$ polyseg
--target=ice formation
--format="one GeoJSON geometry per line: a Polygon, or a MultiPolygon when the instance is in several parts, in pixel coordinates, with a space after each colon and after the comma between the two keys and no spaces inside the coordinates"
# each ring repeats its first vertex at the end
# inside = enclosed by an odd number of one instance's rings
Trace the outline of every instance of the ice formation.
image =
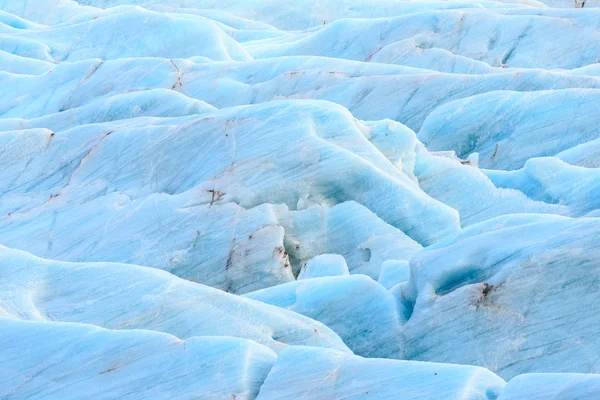
{"type": "Polygon", "coordinates": [[[280,399],[567,400],[600,398],[600,117],[600,0],[0,0],[0,399],[280,399]]]}

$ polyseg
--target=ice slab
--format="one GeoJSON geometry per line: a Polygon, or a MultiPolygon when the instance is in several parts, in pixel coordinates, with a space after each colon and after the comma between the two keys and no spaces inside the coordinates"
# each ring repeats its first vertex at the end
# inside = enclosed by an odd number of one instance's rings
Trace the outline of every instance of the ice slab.
{"type": "Polygon", "coordinates": [[[331,276],[336,276],[349,275],[348,267],[344,258],[344,257],[338,254],[322,254],[311,259],[303,266],[298,276],[297,280],[331,276]]]}
{"type": "Polygon", "coordinates": [[[423,399],[445,399],[486,400],[496,399],[505,384],[503,380],[486,369],[470,366],[394,360],[368,359],[327,350],[321,351],[295,345],[282,352],[261,388],[258,399],[288,399],[309,398],[317,400],[380,398],[423,399]]]}
{"type": "Polygon", "coordinates": [[[403,354],[400,326],[401,317],[395,298],[380,285],[367,276],[361,275],[326,277],[301,280],[246,294],[247,297],[302,314],[326,325],[339,335],[354,353],[366,357],[402,358],[403,354]]]}
{"type": "Polygon", "coordinates": [[[596,299],[600,280],[599,256],[597,243],[600,232],[600,220],[593,218],[574,219],[544,215],[523,214],[501,217],[468,227],[459,234],[438,243],[416,254],[411,261],[411,277],[405,294],[415,307],[403,331],[407,359],[470,364],[483,366],[506,378],[529,372],[597,372],[598,347],[596,331],[599,309],[596,299]]]}
{"type": "Polygon", "coordinates": [[[169,398],[190,399],[195,397],[210,398],[254,399],[260,387],[276,358],[275,353],[266,347],[249,340],[229,337],[193,337],[183,341],[171,335],[145,330],[108,330],[89,325],[71,323],[19,321],[0,317],[0,372],[0,396],[5,399],[43,398],[48,399],[79,399],[86,398],[109,399],[160,399],[169,398]]]}
{"type": "Polygon", "coordinates": [[[187,339],[196,336],[230,336],[251,339],[276,351],[293,344],[304,344],[330,347],[349,351],[337,335],[324,325],[292,312],[223,292],[217,289],[183,280],[160,270],[131,265],[111,263],[70,263],[41,259],[21,251],[0,247],[0,316],[16,319],[42,321],[76,322],[95,325],[110,329],[146,329],[169,333],[181,339],[187,339]]]}

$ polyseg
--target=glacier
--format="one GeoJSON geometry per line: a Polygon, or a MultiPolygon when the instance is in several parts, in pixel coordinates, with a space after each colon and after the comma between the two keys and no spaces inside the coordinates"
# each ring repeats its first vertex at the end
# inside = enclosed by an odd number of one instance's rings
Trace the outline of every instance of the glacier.
{"type": "Polygon", "coordinates": [[[600,306],[600,123],[600,0],[0,0],[0,399],[275,399],[567,400],[600,398],[600,306]]]}

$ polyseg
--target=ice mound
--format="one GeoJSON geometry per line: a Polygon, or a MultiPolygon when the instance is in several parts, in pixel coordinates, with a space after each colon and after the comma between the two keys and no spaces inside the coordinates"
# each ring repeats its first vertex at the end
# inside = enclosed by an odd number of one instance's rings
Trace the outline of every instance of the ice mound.
{"type": "Polygon", "coordinates": [[[3,378],[0,384],[0,394],[5,398],[33,398],[37,397],[69,399],[89,398],[158,399],[167,397],[188,398],[196,397],[250,399],[254,398],[276,358],[275,354],[266,347],[249,340],[226,337],[195,337],[184,341],[170,335],[144,330],[107,330],[90,325],[69,323],[25,322],[0,317],[0,342],[5,349],[0,357],[3,365],[10,363],[10,368],[2,368],[3,378]]]}
{"type": "Polygon", "coordinates": [[[282,352],[261,388],[258,399],[295,399],[299,398],[324,399],[400,398],[405,399],[475,399],[479,400],[496,399],[505,384],[503,380],[484,368],[457,365],[394,360],[368,359],[328,350],[317,351],[301,346],[287,348],[282,352]]]}
{"type": "Polygon", "coordinates": [[[600,221],[595,218],[572,219],[554,216],[522,215],[496,218],[470,227],[416,254],[411,261],[411,279],[406,289],[406,299],[413,307],[412,315],[404,327],[405,347],[409,359],[429,360],[486,366],[506,379],[527,372],[598,372],[595,361],[598,357],[596,335],[599,309],[596,300],[599,269],[597,243],[600,232],[600,221]]]}
{"type": "Polygon", "coordinates": [[[288,311],[229,294],[210,287],[196,284],[173,276],[165,272],[139,266],[109,263],[69,263],[41,259],[23,252],[2,247],[0,251],[0,278],[2,282],[0,296],[0,316],[23,320],[73,322],[97,325],[109,329],[147,329],[172,334],[183,340],[198,336],[230,336],[250,339],[278,351],[293,343],[331,347],[348,351],[336,334],[322,324],[288,311]],[[91,293],[87,287],[92,281],[96,289],[91,293]]]}

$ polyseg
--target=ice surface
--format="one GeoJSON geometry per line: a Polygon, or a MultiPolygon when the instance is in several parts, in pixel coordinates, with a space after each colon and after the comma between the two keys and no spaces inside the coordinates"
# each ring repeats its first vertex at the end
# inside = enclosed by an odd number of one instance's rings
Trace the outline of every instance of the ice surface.
{"type": "Polygon", "coordinates": [[[523,374],[510,380],[498,400],[519,400],[523,399],[532,400],[559,399],[563,400],[592,399],[600,396],[600,375],[590,374],[523,374]]]}
{"type": "Polygon", "coordinates": [[[381,263],[388,259],[410,259],[414,253],[423,247],[401,231],[385,223],[368,209],[354,202],[345,202],[332,207],[314,206],[290,214],[290,218],[283,218],[282,223],[286,228],[285,246],[294,270],[299,272],[304,264],[317,255],[331,253],[343,255],[349,268],[350,273],[358,273],[367,275],[375,279],[379,276],[381,263]]]}
{"type": "MultiPolygon", "coordinates": [[[[6,183],[2,186],[14,196],[39,197],[43,193],[56,203],[88,202],[101,195],[118,192],[134,200],[155,193],[180,194],[192,189],[199,189],[208,195],[204,203],[234,202],[245,208],[254,207],[268,201],[282,203],[293,209],[302,209],[315,204],[333,205],[350,200],[363,204],[391,225],[395,226],[420,243],[428,244],[458,229],[458,219],[455,211],[425,194],[416,183],[399,170],[368,141],[363,132],[368,129],[343,108],[326,102],[282,101],[216,111],[210,114],[188,119],[183,125],[167,120],[128,125],[121,122],[79,127],[60,132],[25,136],[7,132],[3,136],[7,142],[7,150],[26,148],[18,158],[5,161],[2,173],[6,183]],[[46,164],[58,154],[63,155],[62,160],[49,169],[42,170],[37,166],[46,164]],[[49,178],[43,185],[29,185],[27,181],[49,178]],[[193,145],[199,141],[212,144],[201,149],[193,145]],[[341,177],[348,181],[349,188],[338,185],[341,177]],[[284,147],[280,145],[284,137],[289,139],[284,147]],[[391,209],[387,206],[390,202],[396,206],[391,209]],[[169,157],[176,151],[179,157],[169,157]],[[344,165],[343,170],[332,165],[344,165]]],[[[31,210],[26,208],[17,210],[21,213],[31,210]]]]}
{"type": "Polygon", "coordinates": [[[167,334],[144,330],[108,330],[85,324],[47,322],[26,322],[0,317],[0,345],[3,350],[0,356],[0,395],[4,399],[25,399],[44,398],[77,399],[88,398],[109,399],[220,398],[253,399],[276,359],[275,352],[250,340],[226,337],[199,337],[183,340],[167,334]]]}
{"type": "MultiPolygon", "coordinates": [[[[546,157],[542,158],[532,158],[527,161],[522,169],[515,171],[506,171],[490,170],[485,172],[497,187],[503,187],[516,189],[524,193],[530,198],[552,204],[559,204],[570,209],[568,215],[577,216],[584,216],[600,208],[600,189],[598,185],[600,181],[599,169],[595,168],[587,168],[568,164],[555,157],[546,157]]],[[[593,162],[592,157],[585,158],[593,162]]]]}
{"type": "Polygon", "coordinates": [[[95,58],[106,60],[133,57],[151,57],[182,58],[200,56],[217,61],[234,60],[238,61],[251,59],[241,45],[231,38],[212,21],[199,17],[171,15],[153,12],[136,7],[123,6],[102,11],[81,14],[71,19],[69,23],[41,29],[29,28],[12,33],[3,33],[0,38],[3,47],[16,41],[25,40],[47,46],[49,61],[76,61],[95,58]],[[185,39],[191,36],[202,37],[202,41],[189,42],[185,39]],[[64,40],[76,35],[77,44],[64,40]]]}
{"type": "Polygon", "coordinates": [[[418,179],[420,187],[430,196],[458,210],[462,225],[466,226],[502,215],[514,213],[547,213],[565,215],[569,215],[570,211],[566,206],[559,203],[546,203],[530,197],[526,193],[516,190],[510,186],[504,187],[496,185],[484,171],[477,168],[468,160],[459,160],[454,153],[450,154],[438,153],[434,154],[424,151],[422,145],[416,149],[416,162],[414,173],[418,179]]]}
{"type": "Polygon", "coordinates": [[[408,281],[410,274],[410,270],[409,263],[404,260],[388,260],[382,263],[380,275],[378,279],[378,282],[387,289],[390,289],[394,286],[400,283],[408,281]]]}
{"type": "MultiPolygon", "coordinates": [[[[244,18],[266,22],[281,29],[290,30],[302,30],[343,18],[378,18],[396,15],[411,14],[431,9],[494,8],[504,8],[506,4],[492,1],[460,2],[429,1],[425,2],[400,2],[393,0],[380,0],[375,8],[371,0],[364,0],[341,1],[335,0],[312,0],[301,2],[290,0],[250,0],[242,2],[238,0],[176,0],[166,5],[161,0],[83,0],[78,3],[98,7],[111,7],[124,4],[135,4],[154,9],[169,11],[180,9],[186,10],[193,9],[218,9],[227,11],[244,18]]],[[[509,4],[517,8],[519,4],[509,4]]]]}
{"type": "Polygon", "coordinates": [[[251,339],[278,351],[290,344],[304,344],[331,347],[347,351],[346,345],[328,328],[317,322],[288,311],[229,294],[210,287],[196,284],[155,269],[115,263],[68,263],[37,258],[21,251],[0,247],[0,316],[26,320],[73,322],[91,324],[111,329],[149,329],[174,335],[181,339],[186,339],[196,336],[230,336],[251,339]],[[94,283],[94,290],[89,290],[90,281],[94,283]]]}
{"type": "Polygon", "coordinates": [[[474,96],[458,101],[449,103],[437,109],[428,116],[419,133],[419,139],[431,150],[455,150],[458,156],[464,158],[472,152],[479,152],[479,165],[486,168],[505,169],[520,169],[529,158],[543,156],[552,156],[576,146],[599,137],[600,132],[593,120],[600,111],[600,91],[576,89],[534,92],[515,92],[499,91],[474,96]],[[534,139],[544,137],[542,142],[534,139]]]}
{"type": "Polygon", "coordinates": [[[386,224],[360,205],[348,201],[333,207],[313,207],[300,211],[289,211],[285,206],[263,205],[246,210],[234,204],[211,205],[212,195],[201,190],[196,190],[178,195],[155,194],[132,202],[127,196],[115,194],[101,197],[72,209],[64,206],[22,214],[13,212],[0,229],[5,245],[29,251],[41,256],[69,261],[113,261],[144,265],[166,270],[180,277],[236,293],[247,292],[294,280],[304,262],[319,254],[337,252],[345,257],[352,271],[366,273],[373,277],[378,277],[381,262],[388,258],[409,259],[421,246],[396,229],[386,224]],[[206,202],[199,202],[204,197],[206,202]]]}
{"type": "Polygon", "coordinates": [[[154,194],[132,202],[127,196],[115,194],[100,197],[76,208],[60,205],[49,210],[34,211],[24,214],[14,213],[4,225],[1,233],[13,239],[4,241],[6,245],[25,250],[41,256],[68,261],[113,261],[143,265],[162,269],[183,278],[235,293],[251,291],[294,280],[294,276],[284,246],[284,229],[278,222],[273,207],[266,205],[247,210],[231,203],[210,206],[211,194],[200,190],[178,195],[154,194]],[[197,202],[203,196],[208,203],[197,202]]]}
{"type": "Polygon", "coordinates": [[[247,297],[293,311],[323,323],[336,332],[354,353],[366,357],[403,358],[402,342],[400,335],[400,322],[402,317],[399,313],[396,299],[381,286],[367,276],[361,275],[317,278],[301,280],[246,294],[247,297]]]}
{"type": "Polygon", "coordinates": [[[563,71],[520,70],[491,74],[451,74],[391,65],[331,59],[321,57],[295,56],[245,62],[223,63],[197,62],[156,58],[144,58],[109,60],[99,65],[101,60],[89,60],[72,63],[61,63],[49,73],[37,77],[0,73],[2,87],[19,88],[15,96],[1,99],[0,109],[4,116],[34,117],[47,108],[44,113],[56,112],[85,104],[91,100],[112,93],[160,88],[175,89],[187,96],[202,100],[218,108],[263,102],[285,98],[328,100],[342,105],[350,110],[355,117],[364,120],[394,119],[418,131],[428,114],[442,104],[495,90],[530,91],[576,88],[600,88],[600,77],[567,74],[563,71]]]}
{"type": "MultiPolygon", "coordinates": [[[[596,24],[584,21],[574,24],[570,19],[535,15],[504,15],[493,10],[437,10],[388,18],[370,19],[339,19],[320,28],[298,33],[294,37],[275,38],[249,43],[245,47],[254,58],[269,58],[288,55],[316,55],[364,61],[370,61],[381,51],[386,51],[386,47],[408,41],[414,53],[431,48],[446,50],[452,54],[469,58],[497,67],[545,68],[577,68],[596,62],[599,54],[597,42],[600,35],[596,24]],[[550,44],[544,40],[549,34],[578,37],[576,49],[567,41],[555,41],[550,44]]],[[[392,50],[377,61],[390,62],[390,54],[396,53],[392,50]]]]}
{"type": "Polygon", "coordinates": [[[295,398],[516,399],[597,397],[598,349],[598,239],[600,211],[600,7],[596,0],[378,0],[0,0],[0,246],[0,298],[0,398],[163,398],[268,399],[295,398]]]}
{"type": "Polygon", "coordinates": [[[297,278],[298,280],[305,279],[329,276],[334,276],[349,275],[348,267],[344,258],[338,254],[324,254],[315,257],[308,261],[302,268],[297,278]]]}
{"type": "Polygon", "coordinates": [[[165,89],[152,89],[142,92],[122,93],[96,100],[84,105],[63,110],[39,117],[30,119],[14,118],[5,118],[2,130],[16,130],[33,129],[37,127],[47,128],[55,132],[67,130],[75,126],[132,119],[144,117],[175,117],[205,114],[216,110],[214,107],[202,101],[191,99],[174,91],[165,89]]]}
{"type": "Polygon", "coordinates": [[[283,350],[260,390],[258,399],[296,399],[300,398],[321,399],[399,398],[406,399],[475,399],[480,400],[495,399],[505,385],[503,380],[484,368],[446,364],[363,358],[329,350],[314,350],[299,345],[283,350]]]}
{"type": "Polygon", "coordinates": [[[408,359],[483,365],[505,378],[528,372],[597,372],[598,346],[596,330],[600,310],[596,301],[600,271],[598,243],[600,231],[600,221],[595,218],[573,219],[555,216],[524,215],[501,217],[474,225],[416,254],[411,261],[411,278],[406,292],[407,300],[415,306],[403,332],[408,359]]]}

